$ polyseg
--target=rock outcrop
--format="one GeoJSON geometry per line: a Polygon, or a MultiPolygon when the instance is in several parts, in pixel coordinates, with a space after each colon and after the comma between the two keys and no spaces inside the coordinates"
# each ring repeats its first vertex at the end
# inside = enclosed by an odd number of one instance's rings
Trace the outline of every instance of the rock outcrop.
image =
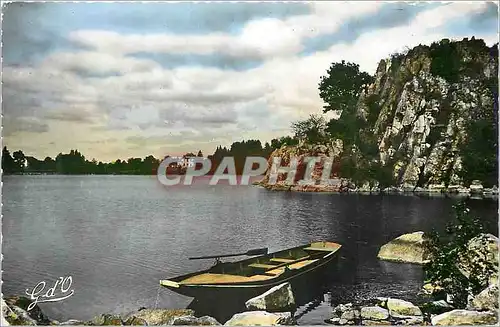
{"type": "MultiPolygon", "coordinates": [[[[348,149],[346,140],[334,140],[332,144],[287,146],[273,152],[262,185],[275,190],[319,191],[336,192],[352,189],[362,189],[366,192],[376,189],[376,185],[365,186],[365,182],[358,182],[357,187],[349,186],[347,181],[341,181],[335,185],[324,184],[319,178],[324,163],[319,163],[314,171],[312,181],[302,186],[295,180],[286,181],[285,174],[278,174],[278,183],[269,183],[269,177],[277,172],[270,170],[273,157],[283,157],[282,164],[287,165],[291,157],[299,157],[299,171],[304,170],[304,157],[317,155],[336,159],[353,157],[369,166],[373,161],[384,168],[382,176],[391,175],[390,184],[409,191],[425,190],[431,192],[497,194],[496,187],[487,191],[483,186],[492,187],[497,181],[496,149],[474,148],[477,144],[483,143],[481,137],[496,138],[497,122],[493,114],[496,100],[495,94],[498,83],[498,46],[488,47],[483,41],[472,38],[459,41],[442,40],[429,46],[420,45],[403,54],[396,54],[385,60],[380,61],[372,84],[362,92],[355,109],[357,117],[364,121],[362,130],[373,137],[365,151],[356,144],[348,149]],[[482,130],[488,129],[488,134],[472,135],[479,128],[474,128],[476,122],[482,123],[482,130]]],[[[339,170],[337,166],[330,175],[345,177],[338,174],[339,170]]],[[[380,181],[382,177],[374,177],[380,181]]]]}
{"type": "Polygon", "coordinates": [[[257,311],[261,310],[269,312],[286,312],[288,311],[293,312],[296,310],[296,306],[294,297],[290,283],[286,282],[272,288],[263,294],[248,300],[245,304],[248,310],[253,311],[257,311]]]}
{"type": "Polygon", "coordinates": [[[384,260],[410,263],[423,264],[429,261],[429,257],[428,251],[426,248],[426,240],[423,232],[416,232],[408,234],[404,234],[384,245],[380,248],[377,258],[384,260]]]}
{"type": "Polygon", "coordinates": [[[338,158],[342,150],[342,142],[338,140],[329,144],[322,144],[312,145],[302,142],[295,146],[285,146],[273,152],[268,160],[266,176],[257,184],[269,189],[283,191],[330,192],[339,192],[344,191],[349,187],[349,183],[336,178],[333,167],[333,159],[338,158]],[[293,168],[293,160],[295,160],[294,178],[290,178],[290,175],[279,171],[279,167],[290,167],[291,163],[293,168]],[[320,159],[313,166],[311,163],[310,175],[307,171],[308,161],[308,157],[316,157],[320,159]],[[275,158],[281,158],[279,164],[274,162],[275,158]]]}

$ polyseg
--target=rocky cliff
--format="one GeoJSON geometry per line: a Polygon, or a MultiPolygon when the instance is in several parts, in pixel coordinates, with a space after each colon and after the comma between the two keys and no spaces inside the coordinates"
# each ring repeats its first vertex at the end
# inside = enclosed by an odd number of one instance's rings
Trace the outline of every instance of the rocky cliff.
{"type": "MultiPolygon", "coordinates": [[[[462,185],[470,185],[473,180],[478,180],[490,187],[497,182],[497,130],[498,46],[488,48],[483,40],[471,39],[459,41],[442,40],[429,46],[420,45],[403,54],[395,54],[379,63],[373,82],[359,97],[356,114],[366,125],[358,132],[372,139],[378,152],[374,161],[379,161],[379,166],[391,172],[391,185],[410,188],[451,187],[462,185]]],[[[336,152],[340,161],[343,157],[356,158],[356,162],[373,161],[363,150],[355,147],[336,152]]],[[[290,147],[276,151],[271,156],[289,155],[298,150],[290,147]]],[[[357,180],[358,187],[364,182],[357,180]]]]}

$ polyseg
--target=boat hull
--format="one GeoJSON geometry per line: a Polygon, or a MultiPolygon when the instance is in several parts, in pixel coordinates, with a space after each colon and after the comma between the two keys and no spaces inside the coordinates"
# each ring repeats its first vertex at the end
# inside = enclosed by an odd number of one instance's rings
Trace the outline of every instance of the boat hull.
{"type": "MultiPolygon", "coordinates": [[[[282,276],[268,280],[242,284],[194,285],[178,285],[174,286],[164,285],[163,286],[177,293],[190,297],[205,300],[221,297],[228,297],[232,299],[239,298],[244,298],[248,299],[261,294],[273,287],[286,282],[290,283],[295,294],[301,294],[303,289],[308,289],[312,280],[321,281],[326,277],[322,275],[330,268],[338,262],[339,257],[339,253],[335,252],[328,257],[320,260],[296,272],[291,271],[283,273],[282,276]]],[[[188,275],[182,277],[188,277],[188,275]]]]}

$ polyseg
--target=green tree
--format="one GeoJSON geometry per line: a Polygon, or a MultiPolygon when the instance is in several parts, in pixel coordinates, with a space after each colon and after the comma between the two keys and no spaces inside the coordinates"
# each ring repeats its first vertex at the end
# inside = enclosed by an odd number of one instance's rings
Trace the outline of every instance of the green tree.
{"type": "Polygon", "coordinates": [[[21,150],[20,150],[13,152],[14,167],[16,168],[14,168],[16,172],[23,172],[26,166],[26,158],[24,154],[21,150]]]}
{"type": "Polygon", "coordinates": [[[15,170],[15,165],[14,160],[6,146],[3,147],[2,156],[2,169],[4,174],[9,174],[14,172],[15,170]]]}
{"type": "Polygon", "coordinates": [[[324,112],[332,111],[337,111],[341,112],[348,111],[353,111],[355,107],[362,90],[374,81],[374,78],[366,72],[360,72],[358,64],[343,61],[339,63],[333,63],[327,71],[327,75],[321,77],[319,85],[320,96],[326,104],[324,107],[324,112]]]}
{"type": "Polygon", "coordinates": [[[318,143],[324,141],[326,138],[326,129],[327,123],[324,117],[320,115],[311,114],[309,118],[305,120],[294,122],[291,127],[294,134],[295,138],[304,140],[309,143],[318,143]]]}

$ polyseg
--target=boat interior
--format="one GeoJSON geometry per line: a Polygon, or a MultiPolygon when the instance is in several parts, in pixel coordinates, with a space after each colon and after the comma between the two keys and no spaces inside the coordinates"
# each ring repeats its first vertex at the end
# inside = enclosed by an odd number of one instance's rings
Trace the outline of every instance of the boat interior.
{"type": "Polygon", "coordinates": [[[301,269],[316,262],[329,253],[335,252],[341,247],[339,244],[331,242],[316,242],[303,246],[281,251],[258,257],[232,263],[230,262],[216,265],[207,271],[199,274],[192,275],[177,282],[182,285],[190,284],[216,284],[241,283],[268,280],[279,276],[289,270],[301,269]]]}

